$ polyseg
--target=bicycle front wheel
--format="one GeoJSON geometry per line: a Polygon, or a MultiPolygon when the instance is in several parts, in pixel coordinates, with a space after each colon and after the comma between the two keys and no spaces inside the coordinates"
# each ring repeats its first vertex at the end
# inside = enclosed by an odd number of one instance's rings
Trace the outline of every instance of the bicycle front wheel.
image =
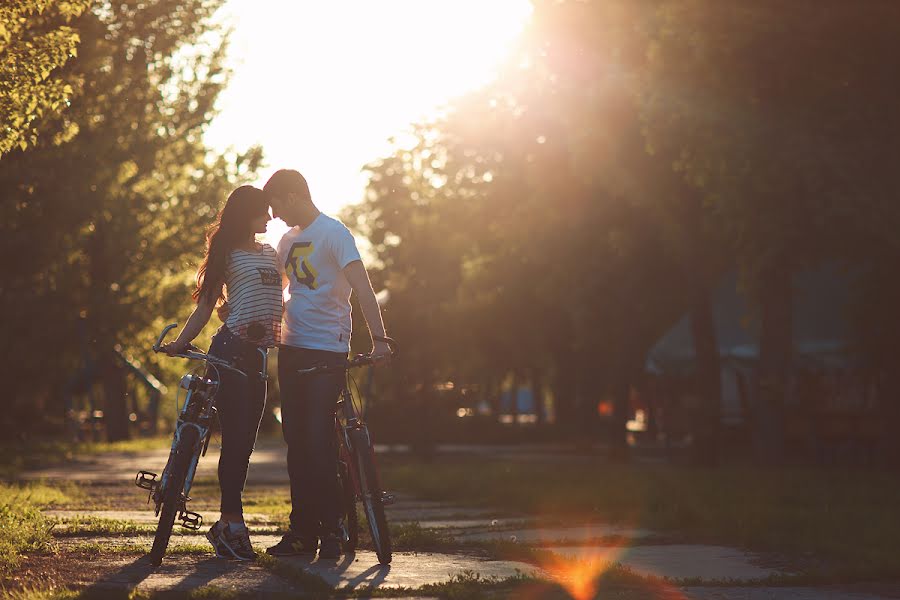
{"type": "Polygon", "coordinates": [[[358,518],[356,510],[356,497],[347,462],[339,461],[338,466],[340,498],[343,515],[343,525],[346,536],[344,543],[344,551],[348,553],[354,552],[357,546],[358,540],[358,518]]]}
{"type": "Polygon", "coordinates": [[[368,436],[366,431],[362,429],[355,429],[350,432],[350,439],[359,485],[360,494],[366,518],[374,547],[380,564],[389,564],[392,558],[391,553],[391,542],[382,497],[382,492],[377,476],[374,459],[374,450],[370,445],[368,436]]]}
{"type": "Polygon", "coordinates": [[[169,542],[177,513],[182,509],[184,500],[182,496],[187,472],[196,449],[199,433],[195,427],[183,427],[180,438],[169,466],[170,470],[162,503],[159,520],[150,554],[151,562],[158,567],[161,563],[169,542]]]}

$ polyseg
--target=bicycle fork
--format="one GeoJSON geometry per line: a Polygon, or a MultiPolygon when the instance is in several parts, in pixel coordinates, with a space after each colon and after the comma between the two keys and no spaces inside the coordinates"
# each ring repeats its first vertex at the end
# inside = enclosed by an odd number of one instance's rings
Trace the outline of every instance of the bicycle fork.
{"type": "MultiPolygon", "coordinates": [[[[346,460],[354,490],[359,498],[362,499],[362,495],[366,493],[360,482],[357,467],[353,458],[354,454],[354,448],[349,432],[352,430],[360,430],[365,433],[366,447],[361,449],[362,452],[374,452],[372,441],[367,426],[354,419],[355,422],[341,427],[341,433],[347,453],[346,460]]],[[[395,500],[395,496],[383,490],[377,470],[377,466],[373,460],[373,465],[375,468],[375,476],[377,487],[382,490],[381,495],[381,501],[384,506],[392,505],[395,500]]]]}
{"type": "Polygon", "coordinates": [[[169,469],[183,431],[185,427],[192,427],[198,430],[198,439],[197,444],[193,451],[186,475],[183,489],[180,494],[181,498],[178,517],[183,527],[192,530],[199,530],[203,520],[200,514],[187,510],[186,504],[190,499],[189,494],[200,456],[206,454],[210,439],[210,429],[194,423],[179,420],[166,466],[160,479],[156,473],[145,471],[138,472],[135,481],[136,486],[149,491],[148,504],[152,499],[155,503],[155,515],[159,515],[169,480],[169,469]]]}

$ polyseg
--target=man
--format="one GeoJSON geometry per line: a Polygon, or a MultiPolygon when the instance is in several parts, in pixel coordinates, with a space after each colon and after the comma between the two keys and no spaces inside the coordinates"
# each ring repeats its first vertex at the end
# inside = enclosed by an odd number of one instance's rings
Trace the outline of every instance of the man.
{"type": "Polygon", "coordinates": [[[355,292],[374,341],[372,354],[378,364],[391,358],[379,307],[352,234],[341,222],[320,212],[312,201],[306,181],[298,171],[278,170],[265,185],[274,215],[292,228],[283,236],[276,249],[279,266],[290,295],[285,307],[285,320],[278,360],[283,435],[288,446],[287,466],[290,480],[292,507],[289,530],[278,544],[268,549],[268,553],[277,556],[319,553],[320,558],[338,558],[340,554],[340,502],[338,498],[336,452],[333,426],[341,375],[300,376],[296,371],[319,364],[341,364],[348,355],[351,329],[350,290],[355,292]]]}

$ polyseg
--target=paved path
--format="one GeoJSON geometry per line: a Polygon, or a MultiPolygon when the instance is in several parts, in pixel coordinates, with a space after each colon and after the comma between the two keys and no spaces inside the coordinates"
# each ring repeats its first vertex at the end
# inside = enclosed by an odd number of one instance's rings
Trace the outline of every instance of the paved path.
{"type": "MultiPolygon", "coordinates": [[[[381,566],[372,552],[361,552],[344,556],[339,560],[311,560],[299,557],[283,558],[278,560],[303,578],[302,573],[319,577],[326,588],[349,590],[372,587],[385,589],[416,588],[426,584],[446,582],[450,576],[474,570],[484,577],[506,578],[517,573],[540,575],[540,570],[529,565],[507,561],[474,560],[464,556],[429,553],[395,553],[391,565],[381,566]]],[[[243,592],[267,594],[286,593],[309,589],[310,580],[294,581],[290,575],[277,574],[258,564],[222,560],[207,556],[174,554],[167,557],[159,568],[152,567],[145,557],[114,557],[100,560],[106,562],[109,572],[94,582],[80,582],[94,588],[127,587],[145,592],[178,591],[189,591],[202,586],[211,586],[243,592]]]]}
{"type": "MultiPolygon", "coordinates": [[[[390,567],[379,566],[372,552],[361,551],[337,561],[281,559],[281,567],[274,571],[257,564],[241,564],[218,560],[197,553],[197,545],[206,543],[201,534],[174,535],[170,548],[190,547],[191,553],[174,555],[155,570],[138,554],[152,542],[149,534],[76,536],[66,526],[85,516],[129,521],[150,528],[155,521],[152,509],[85,511],[74,508],[46,513],[60,521],[57,530],[59,547],[64,551],[99,543],[107,551],[90,559],[99,570],[72,580],[71,585],[94,588],[125,587],[146,591],[187,590],[207,585],[243,592],[275,595],[296,592],[317,581],[328,588],[355,589],[365,587],[417,589],[426,584],[445,582],[464,572],[503,579],[523,573],[566,585],[573,578],[598,575],[616,562],[639,574],[678,580],[706,581],[717,585],[693,585],[687,588],[668,583],[656,598],[698,600],[871,600],[900,597],[891,590],[868,589],[777,587],[760,585],[768,577],[785,573],[768,565],[777,564],[769,557],[759,556],[730,547],[660,543],[661,537],[646,529],[597,523],[569,526],[540,527],[536,520],[525,515],[507,514],[489,509],[416,500],[402,496],[387,512],[392,523],[413,522],[459,542],[457,552],[396,552],[390,567]],[[477,545],[500,541],[541,548],[541,564],[483,559],[477,545]],[[727,581],[749,583],[752,587],[721,585],[727,581]]],[[[101,455],[61,467],[27,473],[25,479],[59,479],[97,484],[121,481],[123,495],[140,494],[133,486],[134,474],[141,469],[160,469],[169,451],[163,447],[160,451],[101,455]]],[[[264,443],[254,452],[248,487],[286,486],[285,453],[282,444],[264,443]]],[[[247,515],[258,552],[277,541],[279,520],[250,511],[247,515]]],[[[217,448],[211,446],[209,455],[202,461],[198,477],[215,478],[217,448]]],[[[201,510],[209,520],[215,514],[201,510]]]]}

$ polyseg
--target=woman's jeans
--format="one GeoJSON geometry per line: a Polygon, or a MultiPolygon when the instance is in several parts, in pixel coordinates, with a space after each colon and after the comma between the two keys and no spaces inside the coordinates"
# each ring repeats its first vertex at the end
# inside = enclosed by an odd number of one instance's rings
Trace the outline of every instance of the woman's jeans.
{"type": "Polygon", "coordinates": [[[213,337],[208,354],[230,361],[246,374],[246,377],[226,369],[219,369],[220,387],[214,399],[221,430],[221,452],[218,467],[218,474],[221,493],[221,512],[242,514],[242,493],[248,472],[250,456],[254,448],[266,401],[266,381],[258,375],[262,367],[262,358],[257,346],[239,338],[223,325],[213,337]]]}
{"type": "Polygon", "coordinates": [[[290,530],[300,537],[310,538],[333,533],[339,527],[341,513],[337,480],[337,452],[334,426],[337,399],[340,392],[343,374],[339,372],[333,374],[299,375],[296,370],[319,365],[343,365],[347,354],[280,345],[278,365],[283,435],[288,447],[287,463],[291,489],[292,511],[290,517],[290,530]]]}

